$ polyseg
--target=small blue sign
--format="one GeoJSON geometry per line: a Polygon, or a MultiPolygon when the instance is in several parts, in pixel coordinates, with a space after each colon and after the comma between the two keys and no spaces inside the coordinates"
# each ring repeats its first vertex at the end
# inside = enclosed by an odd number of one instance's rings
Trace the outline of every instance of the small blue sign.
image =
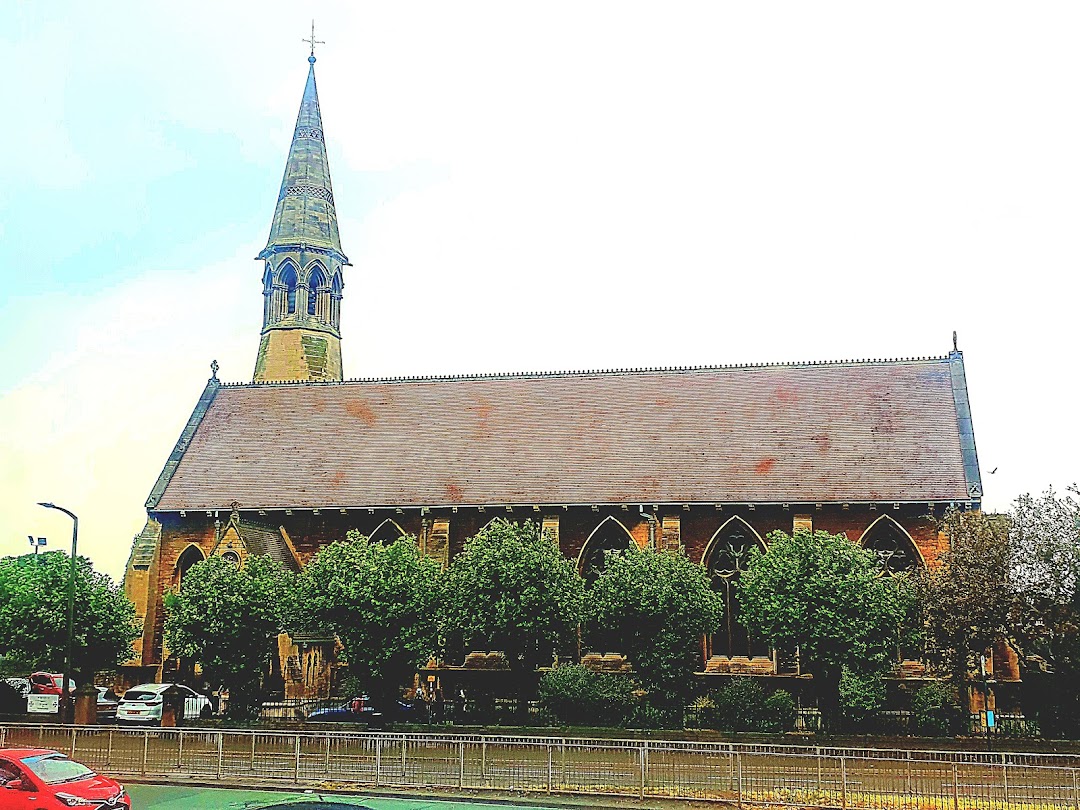
{"type": "Polygon", "coordinates": [[[987,728],[995,728],[995,714],[993,710],[987,710],[986,714],[987,728]]]}

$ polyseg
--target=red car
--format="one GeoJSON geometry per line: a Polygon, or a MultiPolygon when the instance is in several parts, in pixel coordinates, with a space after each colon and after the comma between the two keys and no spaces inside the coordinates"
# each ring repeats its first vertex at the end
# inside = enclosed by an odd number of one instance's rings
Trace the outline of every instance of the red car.
{"type": "MultiPolygon", "coordinates": [[[[32,692],[36,694],[47,694],[62,695],[63,675],[58,673],[35,672],[29,678],[32,692]]],[[[69,678],[69,690],[73,692],[75,688],[75,684],[73,680],[69,678]]]]}
{"type": "Polygon", "coordinates": [[[122,786],[111,778],[98,775],[88,768],[53,750],[8,748],[0,750],[0,806],[7,810],[46,810],[50,808],[86,807],[95,810],[130,810],[130,800],[122,786]]]}

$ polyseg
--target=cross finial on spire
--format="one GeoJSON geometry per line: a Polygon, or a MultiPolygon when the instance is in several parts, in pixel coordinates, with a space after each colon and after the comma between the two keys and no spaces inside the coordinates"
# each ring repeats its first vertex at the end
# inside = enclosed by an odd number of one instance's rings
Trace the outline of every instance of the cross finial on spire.
{"type": "Polygon", "coordinates": [[[217,373],[220,367],[216,359],[214,359],[211,364],[212,376],[211,380],[217,380],[217,373]]]}
{"type": "Polygon", "coordinates": [[[954,352],[958,351],[958,339],[957,332],[954,330],[952,334],[953,346],[953,350],[954,352]]]}
{"type": "Polygon", "coordinates": [[[303,39],[302,41],[309,43],[311,49],[308,62],[314,64],[315,60],[314,49],[316,44],[325,44],[325,41],[315,40],[314,27],[314,20],[312,20],[311,31],[311,35],[310,39],[303,39]]]}

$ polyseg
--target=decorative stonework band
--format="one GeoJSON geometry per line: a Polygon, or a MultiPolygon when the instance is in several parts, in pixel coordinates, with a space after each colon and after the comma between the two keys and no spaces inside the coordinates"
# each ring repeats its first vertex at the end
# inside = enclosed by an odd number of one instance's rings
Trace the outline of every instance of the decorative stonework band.
{"type": "Polygon", "coordinates": [[[279,196],[279,201],[287,197],[300,196],[313,196],[324,200],[332,205],[334,204],[333,195],[329,190],[319,186],[309,185],[308,184],[291,186],[283,189],[279,196]]]}
{"type": "Polygon", "coordinates": [[[299,138],[309,139],[321,141],[323,140],[323,133],[320,128],[312,127],[297,127],[294,132],[294,139],[299,138]]]}

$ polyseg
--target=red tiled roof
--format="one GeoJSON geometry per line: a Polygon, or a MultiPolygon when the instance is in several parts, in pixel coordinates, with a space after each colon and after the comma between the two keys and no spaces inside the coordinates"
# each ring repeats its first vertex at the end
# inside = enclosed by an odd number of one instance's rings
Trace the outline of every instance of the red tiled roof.
{"type": "Polygon", "coordinates": [[[242,509],[509,504],[905,501],[960,501],[969,499],[949,358],[911,360],[670,370],[222,386],[203,416],[155,508],[162,510],[222,508],[236,500],[242,509]]]}

